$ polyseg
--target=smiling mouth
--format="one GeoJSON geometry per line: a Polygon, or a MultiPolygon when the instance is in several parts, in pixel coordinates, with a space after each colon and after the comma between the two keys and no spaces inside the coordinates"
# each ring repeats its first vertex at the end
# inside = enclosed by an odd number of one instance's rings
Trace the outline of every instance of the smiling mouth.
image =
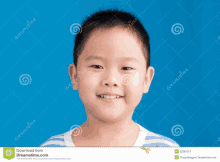
{"type": "Polygon", "coordinates": [[[96,95],[100,98],[107,99],[115,99],[124,98],[126,96],[114,96],[100,95],[96,95]]]}

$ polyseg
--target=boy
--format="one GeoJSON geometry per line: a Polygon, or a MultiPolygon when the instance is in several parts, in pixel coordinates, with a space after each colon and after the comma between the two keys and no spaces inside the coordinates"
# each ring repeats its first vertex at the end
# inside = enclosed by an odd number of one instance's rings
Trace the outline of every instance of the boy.
{"type": "Polygon", "coordinates": [[[157,146],[161,147],[166,146],[179,146],[176,142],[169,138],[151,132],[146,129],[132,120],[132,115],[136,107],[141,100],[143,93],[147,93],[154,75],[154,68],[150,66],[150,50],[149,37],[142,24],[132,15],[128,13],[116,10],[112,11],[100,11],[92,15],[83,23],[81,32],[77,34],[75,41],[74,54],[74,64],[69,65],[69,74],[73,84],[73,89],[79,91],[80,98],[84,104],[87,115],[87,121],[77,128],[63,134],[52,137],[40,146],[52,147],[81,146],[85,147],[90,146],[138,146],[140,147],[157,146]],[[74,135],[75,130],[81,129],[81,134],[74,135]]]}

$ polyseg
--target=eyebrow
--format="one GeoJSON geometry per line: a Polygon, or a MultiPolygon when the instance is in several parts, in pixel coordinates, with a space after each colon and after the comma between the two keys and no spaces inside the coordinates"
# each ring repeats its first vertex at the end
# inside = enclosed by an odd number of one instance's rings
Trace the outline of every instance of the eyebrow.
{"type": "MultiPolygon", "coordinates": [[[[90,56],[86,58],[85,61],[88,61],[94,59],[103,60],[104,58],[103,57],[95,56],[90,56]]],[[[125,61],[125,60],[137,62],[139,63],[139,62],[136,58],[132,57],[121,57],[123,58],[119,58],[121,59],[125,61]]]]}

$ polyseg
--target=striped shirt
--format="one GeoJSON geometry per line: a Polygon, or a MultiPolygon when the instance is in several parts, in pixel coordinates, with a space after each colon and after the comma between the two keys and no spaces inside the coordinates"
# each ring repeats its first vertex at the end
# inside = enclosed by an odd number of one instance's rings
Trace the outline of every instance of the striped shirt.
{"type": "MultiPolygon", "coordinates": [[[[169,138],[149,131],[137,123],[135,123],[139,126],[140,130],[139,134],[134,145],[132,146],[145,147],[181,147],[175,141],[169,138]]],[[[73,147],[75,146],[72,140],[71,136],[72,132],[75,128],[63,134],[53,136],[46,141],[42,144],[41,143],[40,147],[73,147]]]]}

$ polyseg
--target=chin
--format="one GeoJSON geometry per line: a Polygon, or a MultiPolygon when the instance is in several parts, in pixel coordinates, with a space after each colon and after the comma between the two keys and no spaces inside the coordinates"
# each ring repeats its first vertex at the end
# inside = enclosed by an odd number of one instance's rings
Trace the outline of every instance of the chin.
{"type": "Polygon", "coordinates": [[[109,122],[107,123],[117,121],[123,119],[123,114],[119,112],[115,113],[100,112],[97,114],[93,114],[96,116],[94,117],[104,122],[109,122]]]}

